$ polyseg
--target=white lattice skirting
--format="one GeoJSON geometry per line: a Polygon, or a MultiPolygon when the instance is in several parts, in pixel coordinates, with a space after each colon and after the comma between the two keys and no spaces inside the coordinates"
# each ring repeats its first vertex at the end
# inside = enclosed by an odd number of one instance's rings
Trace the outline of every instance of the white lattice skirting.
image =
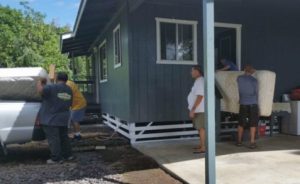
{"type": "Polygon", "coordinates": [[[190,121],[182,122],[149,122],[135,123],[123,121],[115,117],[105,113],[101,116],[103,117],[103,123],[104,123],[113,129],[129,139],[132,144],[140,142],[158,141],[174,139],[194,139],[198,137],[198,132],[193,129],[193,125],[190,121]]]}

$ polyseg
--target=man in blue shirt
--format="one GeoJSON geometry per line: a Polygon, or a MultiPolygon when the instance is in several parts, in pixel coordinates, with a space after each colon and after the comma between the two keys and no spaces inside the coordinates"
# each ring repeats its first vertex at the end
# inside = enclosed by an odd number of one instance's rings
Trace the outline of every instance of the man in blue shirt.
{"type": "Polygon", "coordinates": [[[42,105],[39,114],[40,121],[46,136],[48,140],[49,146],[51,153],[51,159],[47,160],[48,164],[62,163],[64,159],[65,160],[71,160],[75,157],[72,156],[71,147],[69,140],[68,133],[68,125],[70,114],[70,108],[72,104],[72,92],[70,88],[66,84],[68,77],[66,73],[57,73],[57,84],[46,85],[42,81],[38,82],[37,87],[38,92],[42,95],[42,105]]]}
{"type": "Polygon", "coordinates": [[[224,67],[218,70],[222,71],[239,71],[238,67],[231,61],[224,58],[220,60],[220,62],[223,66],[224,67]]]}
{"type": "Polygon", "coordinates": [[[250,144],[249,148],[254,149],[257,147],[255,141],[256,129],[258,125],[259,118],[258,99],[258,83],[257,79],[252,76],[255,72],[255,70],[252,66],[248,65],[244,68],[245,73],[243,75],[239,76],[237,80],[239,93],[239,99],[240,107],[239,118],[238,135],[238,139],[237,146],[242,146],[242,140],[244,129],[246,126],[250,126],[250,144]]]}

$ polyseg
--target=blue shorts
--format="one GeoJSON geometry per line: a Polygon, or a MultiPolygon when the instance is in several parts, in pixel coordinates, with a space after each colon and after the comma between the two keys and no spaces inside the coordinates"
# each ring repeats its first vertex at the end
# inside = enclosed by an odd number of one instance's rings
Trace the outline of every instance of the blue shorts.
{"type": "Polygon", "coordinates": [[[78,123],[84,119],[85,115],[85,110],[87,109],[83,108],[82,109],[76,110],[71,110],[71,118],[70,116],[71,123],[76,122],[78,123]]]}

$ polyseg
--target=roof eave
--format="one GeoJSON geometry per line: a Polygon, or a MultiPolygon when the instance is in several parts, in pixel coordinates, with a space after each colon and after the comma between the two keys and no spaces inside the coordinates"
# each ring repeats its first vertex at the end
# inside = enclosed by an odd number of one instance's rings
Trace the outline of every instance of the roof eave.
{"type": "Polygon", "coordinates": [[[80,6],[76,19],[75,24],[73,28],[73,37],[75,37],[77,33],[78,28],[81,20],[82,15],[86,5],[87,1],[88,0],[81,0],[80,6]]]}
{"type": "Polygon", "coordinates": [[[70,38],[73,38],[74,36],[73,32],[67,32],[69,33],[64,33],[60,35],[60,49],[61,53],[63,49],[63,41],[70,38]]]}

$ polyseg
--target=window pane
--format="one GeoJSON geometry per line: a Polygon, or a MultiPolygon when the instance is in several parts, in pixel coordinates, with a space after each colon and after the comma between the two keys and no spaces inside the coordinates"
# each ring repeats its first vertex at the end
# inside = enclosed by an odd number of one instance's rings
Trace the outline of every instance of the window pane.
{"type": "Polygon", "coordinates": [[[164,60],[176,60],[176,24],[168,23],[160,23],[160,28],[161,46],[161,59],[164,60]]]}
{"type": "Polygon", "coordinates": [[[103,79],[107,79],[107,60],[105,60],[107,59],[103,60],[103,79]]]}
{"type": "Polygon", "coordinates": [[[120,47],[121,49],[120,44],[120,29],[118,29],[114,34],[114,38],[115,38],[114,40],[115,44],[114,42],[115,50],[115,64],[117,64],[121,63],[121,52],[120,47]]]}
{"type": "Polygon", "coordinates": [[[103,45],[100,49],[100,70],[101,68],[100,74],[101,80],[103,80],[107,79],[107,65],[106,50],[106,45],[103,45]]]}
{"type": "Polygon", "coordinates": [[[193,52],[193,31],[193,26],[191,25],[178,24],[178,60],[191,61],[194,59],[193,52]]]}

